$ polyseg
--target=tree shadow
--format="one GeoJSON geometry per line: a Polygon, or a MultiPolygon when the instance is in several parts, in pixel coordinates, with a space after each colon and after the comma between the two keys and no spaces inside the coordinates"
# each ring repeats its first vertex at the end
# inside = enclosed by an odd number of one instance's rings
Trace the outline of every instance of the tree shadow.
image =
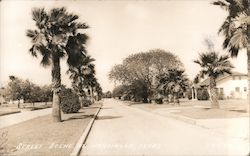
{"type": "Polygon", "coordinates": [[[121,118],[123,116],[97,116],[96,120],[103,120],[112,119],[121,118]]]}
{"type": "Polygon", "coordinates": [[[85,110],[83,109],[95,109],[100,107],[98,106],[92,106],[94,107],[88,106],[87,107],[85,106],[81,109],[85,110]]]}
{"type": "Polygon", "coordinates": [[[63,122],[73,120],[80,119],[93,118],[94,116],[94,114],[90,114],[92,115],[82,115],[72,116],[67,118],[63,120],[63,122]]]}
{"type": "Polygon", "coordinates": [[[112,107],[102,107],[104,108],[100,108],[103,109],[112,109],[112,107]]]}

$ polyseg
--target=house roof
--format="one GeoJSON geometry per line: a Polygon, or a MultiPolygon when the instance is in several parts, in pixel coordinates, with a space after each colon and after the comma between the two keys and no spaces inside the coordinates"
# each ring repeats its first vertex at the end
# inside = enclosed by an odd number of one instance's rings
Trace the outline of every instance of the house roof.
{"type": "MultiPolygon", "coordinates": [[[[247,76],[247,74],[238,72],[232,72],[232,74],[226,74],[219,76],[216,80],[217,83],[219,81],[230,76],[247,76]]],[[[198,86],[209,86],[210,81],[209,78],[206,78],[205,80],[199,83],[198,82],[198,86]]]]}

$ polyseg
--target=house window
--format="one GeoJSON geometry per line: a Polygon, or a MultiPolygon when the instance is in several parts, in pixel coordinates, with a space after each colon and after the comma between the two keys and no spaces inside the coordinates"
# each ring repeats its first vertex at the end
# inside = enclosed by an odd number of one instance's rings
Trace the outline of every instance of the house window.
{"type": "Polygon", "coordinates": [[[223,94],[224,90],[223,92],[223,88],[220,88],[220,94],[223,94]]]}
{"type": "Polygon", "coordinates": [[[240,92],[240,87],[236,87],[235,90],[236,92],[240,92]]]}
{"type": "Polygon", "coordinates": [[[218,95],[219,92],[219,88],[216,88],[216,92],[218,95]]]}
{"type": "Polygon", "coordinates": [[[247,90],[247,87],[244,87],[244,92],[248,91],[247,90]]]}

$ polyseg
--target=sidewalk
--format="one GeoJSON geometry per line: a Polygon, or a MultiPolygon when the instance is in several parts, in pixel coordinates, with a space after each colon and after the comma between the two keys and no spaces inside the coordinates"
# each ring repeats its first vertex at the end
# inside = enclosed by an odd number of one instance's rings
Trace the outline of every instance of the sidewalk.
{"type": "Polygon", "coordinates": [[[152,111],[152,113],[158,114],[164,116],[173,118],[184,122],[208,129],[220,135],[232,137],[230,138],[236,138],[244,140],[248,142],[249,142],[249,117],[228,118],[206,119],[197,119],[184,116],[180,114],[176,114],[173,110],[171,111],[166,111],[160,110],[152,111]]]}
{"type": "MultiPolygon", "coordinates": [[[[232,138],[241,139],[241,140],[249,142],[249,114],[245,113],[239,113],[230,111],[222,110],[214,111],[214,116],[207,116],[207,114],[202,112],[198,112],[203,109],[201,108],[197,108],[197,105],[181,107],[164,107],[163,105],[154,107],[155,104],[138,104],[134,105],[130,105],[130,106],[145,110],[146,111],[163,116],[172,118],[194,125],[196,125],[203,128],[208,129],[212,132],[222,136],[227,136],[232,138]],[[151,106],[148,105],[153,105],[151,106]],[[204,115],[201,114],[203,113],[204,115]]],[[[209,112],[209,110],[207,111],[203,111],[205,112],[209,112]]]]}

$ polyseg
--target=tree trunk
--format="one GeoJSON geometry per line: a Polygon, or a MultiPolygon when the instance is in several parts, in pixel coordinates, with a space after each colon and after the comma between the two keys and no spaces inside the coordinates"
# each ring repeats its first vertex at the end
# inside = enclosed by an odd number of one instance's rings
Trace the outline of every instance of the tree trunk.
{"type": "Polygon", "coordinates": [[[216,86],[216,79],[214,77],[210,77],[210,88],[211,102],[211,108],[214,109],[219,109],[219,104],[217,99],[216,86]]]}
{"type": "Polygon", "coordinates": [[[18,108],[20,108],[20,100],[18,98],[18,108]]]}
{"type": "Polygon", "coordinates": [[[79,99],[81,107],[81,108],[85,107],[83,105],[83,97],[81,96],[79,96],[79,99]]]}
{"type": "Polygon", "coordinates": [[[180,106],[179,95],[177,92],[175,95],[175,104],[178,106],[180,106]]]}
{"type": "Polygon", "coordinates": [[[95,103],[94,102],[93,97],[92,87],[90,86],[89,86],[90,94],[91,104],[95,103]]]}
{"type": "Polygon", "coordinates": [[[52,62],[52,86],[53,94],[52,109],[52,113],[53,121],[56,122],[61,122],[61,117],[60,100],[60,93],[61,83],[60,66],[60,58],[56,56],[54,56],[52,62]]]}
{"type": "MultiPolygon", "coordinates": [[[[248,42],[247,53],[247,59],[248,63],[247,61],[248,65],[248,99],[247,112],[249,112],[250,110],[250,43],[249,44],[248,42]]],[[[250,40],[249,38],[249,43],[250,41],[250,40]]]]}

